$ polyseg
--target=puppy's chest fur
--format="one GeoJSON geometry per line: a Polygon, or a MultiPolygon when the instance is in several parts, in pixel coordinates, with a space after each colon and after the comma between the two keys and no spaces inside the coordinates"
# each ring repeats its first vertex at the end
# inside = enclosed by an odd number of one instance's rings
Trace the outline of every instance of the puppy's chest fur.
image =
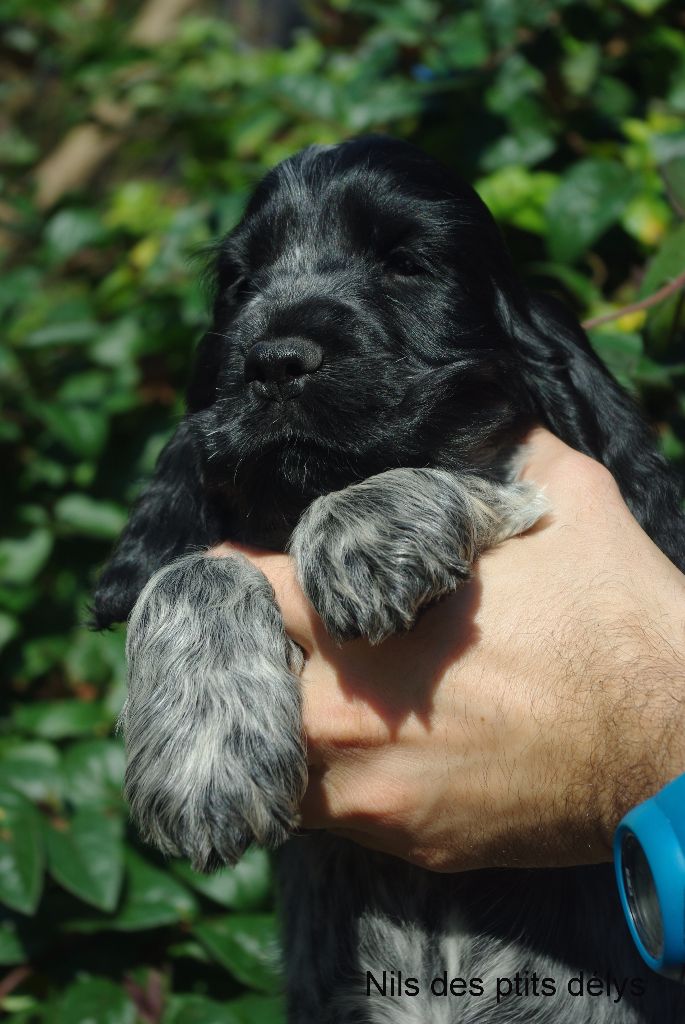
{"type": "Polygon", "coordinates": [[[653,1024],[684,1019],[685,1001],[679,987],[650,974],[624,935],[611,866],[543,871],[486,871],[457,875],[438,875],[359,848],[344,840],[316,833],[292,839],[279,853],[279,874],[286,925],[286,958],[291,1022],[333,1024],[514,1024],[653,1024]],[[589,996],[586,985],[592,979],[601,979],[602,995],[589,996]],[[453,995],[448,988],[456,978],[453,995]]]}

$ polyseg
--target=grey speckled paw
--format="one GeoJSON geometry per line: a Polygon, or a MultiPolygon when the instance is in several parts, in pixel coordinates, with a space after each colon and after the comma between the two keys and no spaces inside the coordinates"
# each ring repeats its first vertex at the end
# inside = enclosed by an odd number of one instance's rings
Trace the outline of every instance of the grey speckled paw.
{"type": "Polygon", "coordinates": [[[134,819],[143,837],[165,853],[188,856],[196,870],[209,870],[221,863],[234,863],[252,842],[271,848],[281,844],[296,825],[299,803],[306,785],[306,760],[302,741],[298,673],[302,665],[299,649],[287,637],[268,580],[241,556],[219,559],[194,553],[157,572],[144,589],[132,613],[128,629],[129,695],[120,720],[127,747],[126,792],[134,819]]]}
{"type": "Polygon", "coordinates": [[[305,512],[291,538],[290,551],[294,557],[303,590],[316,609],[330,635],[340,642],[363,635],[375,644],[392,634],[412,628],[422,608],[456,590],[469,578],[471,565],[480,551],[531,526],[547,508],[546,500],[534,486],[522,483],[498,484],[472,475],[429,469],[396,469],[317,499],[305,512]]]}

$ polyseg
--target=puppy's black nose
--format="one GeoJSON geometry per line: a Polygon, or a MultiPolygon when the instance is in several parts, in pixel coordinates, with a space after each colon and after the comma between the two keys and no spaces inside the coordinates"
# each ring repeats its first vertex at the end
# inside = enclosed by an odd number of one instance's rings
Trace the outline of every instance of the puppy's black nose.
{"type": "Polygon", "coordinates": [[[258,342],[248,351],[245,361],[245,379],[248,383],[253,381],[264,386],[261,390],[275,393],[296,382],[302,383],[302,378],[315,372],[321,365],[323,356],[321,348],[312,341],[302,338],[286,338],[268,342],[258,342]]]}

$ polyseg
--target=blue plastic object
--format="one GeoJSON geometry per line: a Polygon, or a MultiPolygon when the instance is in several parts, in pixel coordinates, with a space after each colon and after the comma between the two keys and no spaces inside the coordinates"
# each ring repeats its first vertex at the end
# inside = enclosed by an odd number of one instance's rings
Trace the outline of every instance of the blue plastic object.
{"type": "Polygon", "coordinates": [[[620,898],[631,934],[643,959],[654,971],[681,982],[685,981],[685,774],[678,777],[657,794],[628,812],[617,828],[614,840],[614,859],[620,898]]]}

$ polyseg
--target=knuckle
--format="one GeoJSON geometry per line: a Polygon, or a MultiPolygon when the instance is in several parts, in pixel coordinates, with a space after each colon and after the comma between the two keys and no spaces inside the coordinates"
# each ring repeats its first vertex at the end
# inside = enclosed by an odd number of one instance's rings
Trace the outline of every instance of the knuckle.
{"type": "Polygon", "coordinates": [[[580,491],[589,496],[610,496],[621,495],[618,486],[613,476],[607,467],[593,457],[572,449],[567,449],[557,460],[553,471],[560,483],[571,484],[580,491]]]}
{"type": "Polygon", "coordinates": [[[614,478],[607,467],[595,459],[586,455],[580,454],[578,457],[578,472],[582,473],[583,478],[589,483],[593,484],[597,488],[607,488],[618,489],[614,478]]]}

